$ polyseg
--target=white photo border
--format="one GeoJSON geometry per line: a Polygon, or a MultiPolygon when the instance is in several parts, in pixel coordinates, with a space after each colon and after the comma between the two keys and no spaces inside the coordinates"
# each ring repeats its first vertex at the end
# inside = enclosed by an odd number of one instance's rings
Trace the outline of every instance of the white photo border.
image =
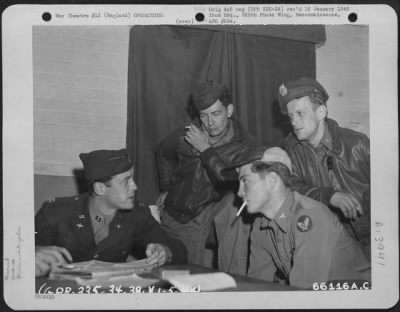
{"type": "MultiPolygon", "coordinates": [[[[208,7],[249,7],[248,3],[244,5],[230,5],[16,5],[8,7],[3,13],[2,20],[3,68],[3,238],[4,253],[3,266],[7,271],[14,259],[14,267],[19,273],[15,279],[3,278],[5,302],[14,310],[25,309],[174,309],[192,308],[239,309],[260,308],[265,309],[288,308],[387,308],[397,304],[399,293],[398,216],[398,115],[397,90],[398,79],[397,70],[397,17],[395,11],[388,5],[344,5],[358,16],[357,24],[369,26],[370,84],[371,191],[372,275],[372,289],[364,291],[347,291],[235,292],[143,294],[83,295],[55,295],[53,299],[35,298],[34,255],[33,162],[33,114],[32,25],[151,25],[155,24],[176,25],[181,21],[185,24],[196,24],[195,14],[199,12],[207,13],[208,7]],[[103,13],[100,18],[78,19],[53,19],[49,22],[42,21],[42,14],[47,11],[53,14],[91,14],[95,11],[103,13]],[[149,13],[163,12],[163,18],[104,18],[104,12],[133,12],[149,13]],[[378,252],[384,252],[384,265],[377,264],[378,252]]],[[[237,24],[310,24],[343,25],[350,24],[347,13],[335,18],[268,18],[236,19],[237,24]]],[[[305,6],[289,4],[281,7],[305,6]]],[[[270,4],[250,6],[279,6],[270,4]]]]}

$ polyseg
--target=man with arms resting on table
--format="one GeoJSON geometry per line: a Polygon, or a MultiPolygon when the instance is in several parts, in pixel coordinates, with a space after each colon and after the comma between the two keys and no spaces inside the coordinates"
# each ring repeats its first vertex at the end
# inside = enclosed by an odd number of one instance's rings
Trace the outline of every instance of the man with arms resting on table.
{"type": "Polygon", "coordinates": [[[133,247],[138,246],[144,247],[148,265],[159,266],[169,262],[178,263],[185,263],[187,259],[186,249],[180,241],[170,238],[152,216],[149,208],[134,201],[137,187],[133,179],[134,171],[125,148],[121,150],[98,150],[78,155],[83,163],[86,177],[89,183],[89,194],[83,194],[73,197],[51,199],[45,202],[35,217],[35,276],[46,275],[51,269],[69,262],[79,262],[93,259],[110,262],[122,262],[126,261],[133,247]]]}

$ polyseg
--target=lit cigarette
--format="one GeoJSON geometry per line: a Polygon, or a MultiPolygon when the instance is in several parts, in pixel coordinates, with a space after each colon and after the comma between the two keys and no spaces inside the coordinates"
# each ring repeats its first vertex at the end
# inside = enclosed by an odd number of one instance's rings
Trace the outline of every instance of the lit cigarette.
{"type": "Polygon", "coordinates": [[[247,201],[244,201],[242,205],[238,211],[236,215],[237,216],[239,216],[241,212],[247,204],[247,201]]]}

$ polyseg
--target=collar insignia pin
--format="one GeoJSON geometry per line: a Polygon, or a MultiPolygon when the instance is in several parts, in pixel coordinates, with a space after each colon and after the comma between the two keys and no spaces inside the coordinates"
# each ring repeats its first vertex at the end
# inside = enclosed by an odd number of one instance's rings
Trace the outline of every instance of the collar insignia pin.
{"type": "Polygon", "coordinates": [[[85,219],[85,215],[83,214],[82,214],[77,217],[80,219],[85,219]]]}
{"type": "Polygon", "coordinates": [[[80,223],[76,224],[76,225],[78,228],[79,229],[83,228],[83,225],[80,223]]]}

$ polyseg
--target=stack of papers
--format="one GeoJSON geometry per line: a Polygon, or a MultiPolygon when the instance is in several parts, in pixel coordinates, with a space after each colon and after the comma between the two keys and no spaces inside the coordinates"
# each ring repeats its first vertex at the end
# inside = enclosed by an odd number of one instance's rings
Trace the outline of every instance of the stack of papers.
{"type": "Polygon", "coordinates": [[[117,285],[121,287],[138,287],[145,288],[161,281],[157,279],[146,278],[142,278],[135,274],[130,274],[132,275],[127,275],[110,277],[90,278],[91,279],[77,277],[75,280],[79,285],[83,285],[94,286],[101,285],[102,287],[106,287],[112,285],[117,285]]]}
{"type": "MultiPolygon", "coordinates": [[[[135,261],[124,263],[113,263],[95,260],[88,261],[69,264],[53,270],[50,274],[50,279],[63,280],[75,280],[80,284],[87,285],[99,283],[103,283],[107,281],[113,281],[124,282],[124,279],[140,281],[149,280],[138,277],[137,274],[149,273],[153,269],[153,265],[148,265],[143,258],[143,260],[135,261]]],[[[150,281],[153,283],[159,281],[155,279],[150,281]]]]}

